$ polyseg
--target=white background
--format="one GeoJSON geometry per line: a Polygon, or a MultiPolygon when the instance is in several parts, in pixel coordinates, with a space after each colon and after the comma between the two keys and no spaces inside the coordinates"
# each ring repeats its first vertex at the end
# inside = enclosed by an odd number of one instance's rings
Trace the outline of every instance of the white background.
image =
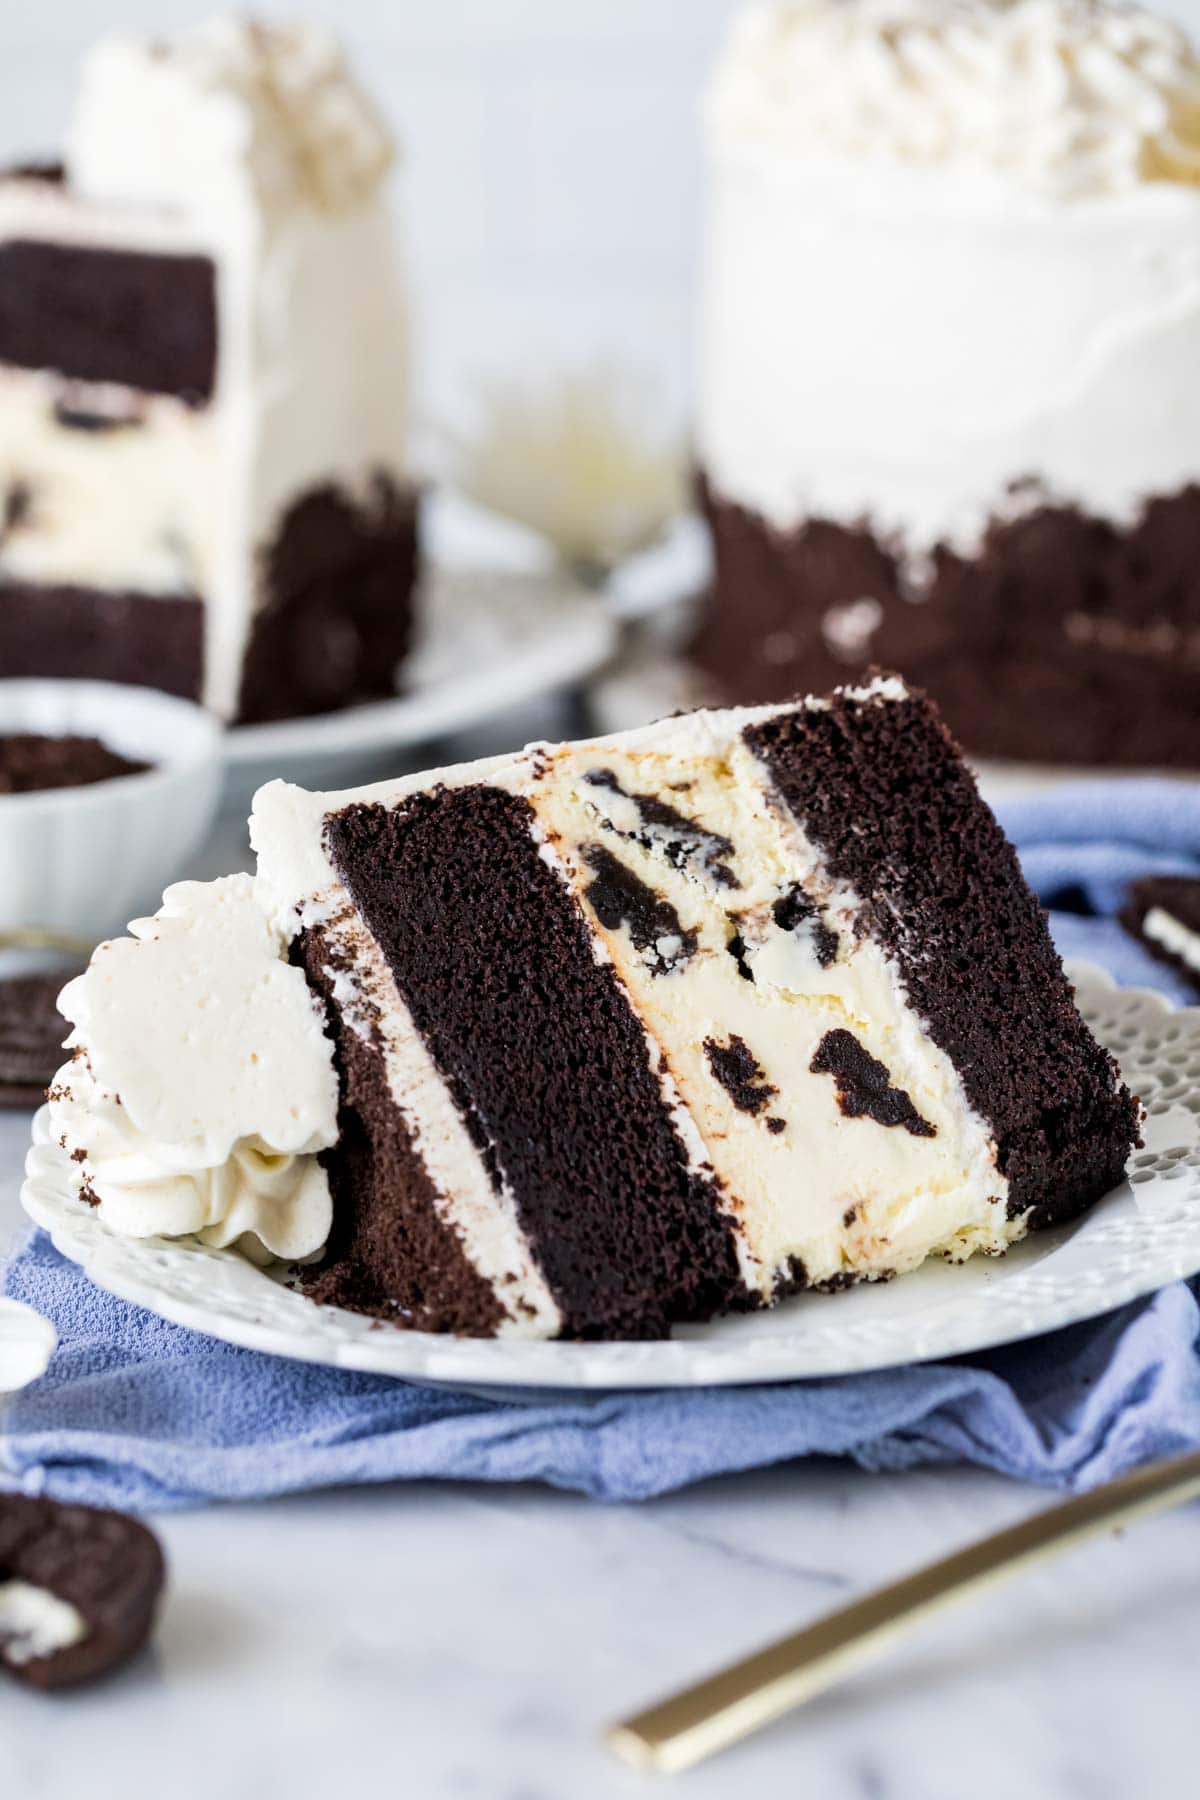
{"type": "MultiPolygon", "coordinates": [[[[698,236],[701,170],[696,115],[701,84],[736,0],[363,0],[284,6],[265,0],[252,10],[264,17],[305,15],[335,21],[405,146],[399,189],[418,334],[417,383],[420,415],[427,428],[469,419],[471,398],[488,375],[573,369],[616,356],[646,377],[673,422],[686,419],[689,392],[691,304],[698,236]]],[[[167,33],[216,9],[221,0],[42,0],[0,0],[0,158],[54,151],[68,115],[76,58],[91,40],[116,25],[167,33]]],[[[1200,0],[1175,0],[1164,8],[1200,26],[1200,0]]]]}
{"type": "MultiPolygon", "coordinates": [[[[412,285],[418,348],[416,375],[420,419],[433,428],[469,418],[471,397],[490,374],[577,368],[617,357],[647,377],[672,418],[685,416],[690,356],[690,304],[699,204],[698,93],[733,0],[348,0],[342,5],[256,6],[258,17],[310,16],[337,22],[363,75],[402,140],[403,163],[397,189],[412,285]]],[[[68,117],[77,58],[90,41],[115,25],[165,33],[219,8],[189,0],[47,0],[0,0],[0,158],[55,153],[68,117]]]]}

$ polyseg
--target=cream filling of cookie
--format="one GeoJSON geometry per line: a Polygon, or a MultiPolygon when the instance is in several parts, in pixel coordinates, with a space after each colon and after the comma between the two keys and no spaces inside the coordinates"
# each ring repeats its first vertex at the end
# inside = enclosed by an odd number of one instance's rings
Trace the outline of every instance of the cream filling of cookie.
{"type": "Polygon", "coordinates": [[[1010,1220],[989,1127],[970,1107],[955,1069],[908,1005],[894,965],[875,941],[855,935],[858,899],[832,883],[820,855],[775,795],[768,773],[740,739],[696,714],[656,747],[576,746],[547,751],[527,792],[551,858],[580,900],[698,1129],[735,1223],[746,1284],[768,1296],[798,1260],[810,1282],[907,1271],[935,1252],[960,1260],[977,1250],[997,1252],[1025,1233],[1024,1219],[1010,1220]],[[840,1067],[848,1054],[866,1085],[840,1067]]]}
{"type": "Polygon", "coordinates": [[[1192,970],[1200,974],[1200,934],[1190,929],[1163,908],[1153,907],[1148,910],[1143,921],[1143,932],[1146,938],[1157,944],[1192,970]]]}
{"type": "Polygon", "coordinates": [[[83,1641],[89,1635],[86,1621],[77,1608],[44,1588],[18,1579],[0,1582],[0,1659],[19,1666],[57,1654],[83,1641]]]}
{"type": "Polygon", "coordinates": [[[161,596],[206,595],[210,588],[213,526],[218,471],[215,423],[211,413],[167,396],[138,395],[121,387],[70,382],[45,371],[0,370],[0,578],[13,582],[133,591],[161,596]]]}

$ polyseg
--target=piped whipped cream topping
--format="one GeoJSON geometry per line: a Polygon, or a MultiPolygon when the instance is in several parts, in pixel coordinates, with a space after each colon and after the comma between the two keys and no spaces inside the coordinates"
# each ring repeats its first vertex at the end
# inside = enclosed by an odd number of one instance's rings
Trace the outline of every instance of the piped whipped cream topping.
{"type": "Polygon", "coordinates": [[[312,24],[269,25],[232,17],[206,21],[172,42],[123,37],[103,40],[85,60],[69,155],[73,181],[84,193],[108,200],[173,206],[234,166],[248,171],[263,206],[279,209],[300,201],[328,214],[349,211],[372,196],[391,164],[394,147],[381,117],[351,75],[336,37],[312,24]]]}
{"type": "Polygon", "coordinates": [[[801,157],[890,158],[918,165],[953,164],[990,170],[1029,188],[1073,196],[1115,193],[1147,181],[1200,183],[1200,56],[1184,30],[1141,9],[1088,0],[788,0],[748,8],[736,23],[709,96],[708,121],[717,144],[786,148],[801,157]]]}
{"type": "Polygon", "coordinates": [[[317,1003],[256,903],[251,877],[239,875],[208,883],[180,883],[167,890],[160,913],[130,925],[131,936],[99,946],[88,969],[64,990],[59,1007],[74,1026],[68,1042],[76,1057],[61,1070],[51,1091],[52,1128],[72,1157],[85,1192],[98,1203],[104,1224],[134,1237],[194,1234],[213,1247],[237,1244],[249,1254],[295,1260],[317,1254],[328,1236],[332,1209],[327,1179],[316,1154],[337,1140],[338,1092],[331,1047],[317,1003]]]}

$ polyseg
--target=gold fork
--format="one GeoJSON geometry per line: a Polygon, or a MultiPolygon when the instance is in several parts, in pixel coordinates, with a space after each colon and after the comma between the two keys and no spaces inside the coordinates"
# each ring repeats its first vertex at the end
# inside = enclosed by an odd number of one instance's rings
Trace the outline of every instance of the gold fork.
{"type": "Polygon", "coordinates": [[[1037,1514],[849,1604],[609,1729],[607,1743],[619,1756],[638,1767],[676,1773],[721,1750],[818,1695],[886,1649],[900,1635],[942,1607],[1115,1526],[1200,1498],[1200,1452],[1153,1464],[1037,1514]]]}

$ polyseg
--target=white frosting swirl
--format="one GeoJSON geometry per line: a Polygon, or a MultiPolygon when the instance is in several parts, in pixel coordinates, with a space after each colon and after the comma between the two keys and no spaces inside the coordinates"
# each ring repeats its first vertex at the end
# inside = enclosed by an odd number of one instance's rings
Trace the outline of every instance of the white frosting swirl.
{"type": "Polygon", "coordinates": [[[106,38],[85,58],[69,163],[78,185],[104,198],[176,207],[234,166],[249,172],[261,206],[281,211],[298,201],[329,213],[347,212],[371,197],[391,164],[394,148],[383,120],[351,74],[335,37],[315,24],[268,25],[231,17],[207,20],[171,43],[122,37],[106,38]],[[131,145],[145,154],[130,157],[131,145]]]}
{"type": "Polygon", "coordinates": [[[1134,7],[1121,7],[1098,0],[781,0],[748,8],[736,21],[709,97],[709,121],[714,138],[722,147],[764,145],[809,157],[885,157],[918,165],[951,164],[988,170],[1032,189],[1073,196],[1115,193],[1149,180],[1200,184],[1200,56],[1182,28],[1134,7]]]}
{"type": "Polygon", "coordinates": [[[65,988],[59,1007],[75,1027],[67,1043],[77,1054],[59,1073],[50,1095],[53,1129],[77,1164],[79,1177],[109,1227],[135,1237],[193,1234],[214,1247],[236,1243],[249,1254],[294,1260],[317,1254],[327,1239],[332,1211],[328,1183],[316,1153],[337,1141],[337,1083],[320,1009],[254,899],[253,879],[240,874],[209,883],[180,883],[167,890],[160,913],[130,925],[131,936],[99,946],[87,971],[65,988]]]}

